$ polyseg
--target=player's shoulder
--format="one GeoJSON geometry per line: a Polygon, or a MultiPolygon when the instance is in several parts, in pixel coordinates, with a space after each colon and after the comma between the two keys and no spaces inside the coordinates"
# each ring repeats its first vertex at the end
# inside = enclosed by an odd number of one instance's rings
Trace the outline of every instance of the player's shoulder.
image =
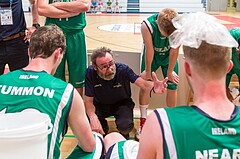
{"type": "Polygon", "coordinates": [[[167,108],[169,107],[163,108],[158,108],[154,111],[160,113],[175,114],[180,114],[184,113],[184,114],[188,112],[190,112],[194,109],[190,106],[177,106],[173,108],[167,108]]]}

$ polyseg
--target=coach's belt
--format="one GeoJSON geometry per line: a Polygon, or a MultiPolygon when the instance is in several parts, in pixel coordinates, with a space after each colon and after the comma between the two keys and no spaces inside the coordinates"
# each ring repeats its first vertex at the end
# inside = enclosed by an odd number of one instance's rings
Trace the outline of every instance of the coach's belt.
{"type": "Polygon", "coordinates": [[[15,34],[1,40],[0,41],[7,41],[15,39],[20,37],[25,36],[25,32],[20,32],[16,34],[15,34]]]}

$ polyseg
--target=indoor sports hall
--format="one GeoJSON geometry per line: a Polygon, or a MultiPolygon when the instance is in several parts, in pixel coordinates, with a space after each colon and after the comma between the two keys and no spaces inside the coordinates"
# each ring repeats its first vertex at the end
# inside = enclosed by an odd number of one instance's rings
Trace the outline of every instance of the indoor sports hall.
{"type": "MultiPolygon", "coordinates": [[[[173,8],[180,14],[192,12],[206,12],[214,16],[229,29],[235,27],[240,27],[240,0],[119,0],[120,4],[120,13],[114,11],[114,1],[113,3],[112,10],[106,10],[106,0],[103,0],[103,7],[99,10],[95,12],[88,11],[86,16],[87,24],[85,30],[87,47],[89,58],[93,49],[104,46],[112,49],[113,51],[115,60],[129,65],[136,73],[140,73],[140,63],[142,44],[142,40],[140,28],[141,26],[141,22],[152,14],[157,13],[164,8],[173,8]]],[[[178,58],[179,64],[179,73],[180,81],[178,87],[178,98],[177,105],[190,105],[192,100],[191,92],[183,72],[183,55],[181,50],[178,58]]],[[[75,138],[70,129],[64,139],[61,147],[62,157],[63,159],[70,154],[77,143],[75,138]]],[[[138,104],[139,106],[138,99],[139,88],[132,85],[132,93],[135,104],[135,128],[130,136],[133,137],[136,130],[139,125],[138,116],[139,118],[138,104]]],[[[150,104],[150,110],[159,107],[165,107],[165,95],[153,95],[150,104]]],[[[25,14],[28,25],[31,25],[31,13],[27,12],[25,14]]],[[[113,119],[110,117],[109,121],[111,123],[111,130],[115,129],[113,119]]],[[[40,22],[41,26],[44,25],[45,17],[40,17],[40,22]]],[[[159,79],[163,79],[161,73],[157,72],[159,79]]],[[[231,84],[232,86],[236,85],[234,77],[231,84]]],[[[28,10],[27,4],[25,4],[25,10],[28,10]]],[[[6,67],[6,72],[8,71],[6,67]]]]}

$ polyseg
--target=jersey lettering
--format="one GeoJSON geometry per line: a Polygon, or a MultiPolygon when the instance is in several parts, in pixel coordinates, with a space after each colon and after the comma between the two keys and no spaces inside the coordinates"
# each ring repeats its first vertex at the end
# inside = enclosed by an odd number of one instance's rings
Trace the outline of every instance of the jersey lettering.
{"type": "Polygon", "coordinates": [[[170,48],[170,46],[165,46],[167,47],[160,48],[154,47],[154,50],[158,52],[167,52],[170,48]]]}
{"type": "Polygon", "coordinates": [[[219,150],[217,149],[212,149],[208,150],[203,150],[203,154],[201,151],[195,151],[196,159],[216,159],[214,158],[223,159],[240,159],[240,149],[233,149],[232,156],[230,153],[228,149],[223,149],[221,154],[219,154],[219,150]]]}
{"type": "Polygon", "coordinates": [[[31,95],[47,97],[49,98],[53,98],[55,90],[48,88],[44,88],[40,86],[34,87],[20,87],[12,86],[0,85],[0,92],[1,94],[17,96],[24,96],[31,95]]]}
{"type": "Polygon", "coordinates": [[[20,74],[19,79],[38,79],[39,76],[35,75],[21,75],[20,74]]]}
{"type": "Polygon", "coordinates": [[[226,129],[220,128],[212,128],[212,135],[236,135],[237,133],[236,129],[232,128],[224,128],[226,129]]]}
{"type": "Polygon", "coordinates": [[[0,111],[0,114],[5,114],[6,110],[6,108],[4,108],[4,109],[0,111]]]}

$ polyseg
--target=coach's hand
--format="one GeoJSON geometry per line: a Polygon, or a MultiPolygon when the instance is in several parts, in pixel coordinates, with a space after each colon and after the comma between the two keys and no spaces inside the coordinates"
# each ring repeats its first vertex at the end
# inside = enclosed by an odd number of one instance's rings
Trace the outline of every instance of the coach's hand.
{"type": "Polygon", "coordinates": [[[91,115],[93,116],[89,117],[90,119],[90,123],[92,131],[99,133],[102,135],[104,135],[105,134],[102,127],[100,122],[97,116],[98,115],[91,115]]]}

